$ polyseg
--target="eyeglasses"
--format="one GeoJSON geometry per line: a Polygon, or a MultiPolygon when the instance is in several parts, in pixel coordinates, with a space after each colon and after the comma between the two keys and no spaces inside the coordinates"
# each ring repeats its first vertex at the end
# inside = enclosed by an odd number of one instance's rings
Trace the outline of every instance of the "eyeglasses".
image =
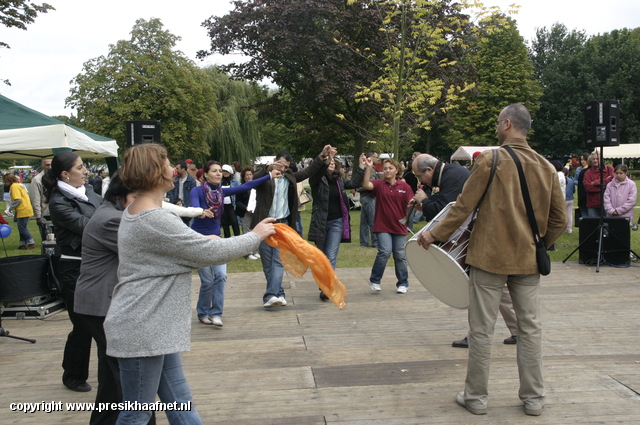
{"type": "Polygon", "coordinates": [[[501,120],[497,120],[495,123],[495,125],[496,127],[500,125],[500,123],[501,123],[508,120],[509,119],[505,119],[501,120]]]}

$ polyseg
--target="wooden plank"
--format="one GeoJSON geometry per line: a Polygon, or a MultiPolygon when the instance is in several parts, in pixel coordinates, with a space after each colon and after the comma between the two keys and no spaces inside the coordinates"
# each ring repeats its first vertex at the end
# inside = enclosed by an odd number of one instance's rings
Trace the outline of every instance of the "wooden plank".
{"type": "MultiPolygon", "coordinates": [[[[640,415],[640,380],[637,333],[640,311],[637,307],[638,270],[603,267],[598,274],[593,267],[554,263],[551,275],[542,279],[541,296],[547,405],[541,417],[525,417],[517,392],[519,387],[515,347],[501,344],[508,332],[499,317],[492,346],[489,415],[476,418],[455,404],[455,394],[464,387],[468,349],[451,348],[451,341],[462,338],[467,332],[467,311],[449,308],[430,295],[411,275],[409,294],[395,294],[393,270],[387,269],[380,294],[371,293],[367,283],[370,268],[337,270],[349,293],[344,310],[318,299],[318,288],[309,275],[299,279],[287,276],[284,283],[289,307],[267,310],[261,307],[265,284],[262,273],[246,273],[228,276],[223,328],[202,325],[192,316],[191,351],[182,355],[185,373],[204,424],[298,424],[395,425],[471,423],[504,424],[522,423],[553,424],[613,423],[636,424],[640,415]]],[[[90,412],[19,413],[9,410],[9,402],[93,402],[96,385],[96,362],[92,360],[89,382],[95,389],[87,394],[68,391],[61,383],[62,350],[71,326],[65,312],[43,320],[3,320],[3,326],[13,334],[38,339],[35,345],[0,337],[0,416],[2,424],[62,423],[72,425],[88,423],[90,412]]],[[[192,304],[194,308],[200,283],[194,274],[192,304]]],[[[158,424],[167,424],[164,414],[158,414],[158,424]]]]}

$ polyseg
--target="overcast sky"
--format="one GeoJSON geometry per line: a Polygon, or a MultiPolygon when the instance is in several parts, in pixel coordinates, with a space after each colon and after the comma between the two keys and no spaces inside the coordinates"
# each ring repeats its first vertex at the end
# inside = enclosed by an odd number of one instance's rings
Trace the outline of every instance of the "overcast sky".
{"type": "MultiPolygon", "coordinates": [[[[231,2],[224,0],[184,0],[177,2],[142,0],[120,0],[100,1],[78,0],[46,0],[57,9],[39,16],[26,30],[0,28],[0,40],[9,44],[12,49],[0,49],[0,80],[10,79],[12,86],[0,85],[1,94],[47,115],[70,115],[73,111],[64,108],[65,99],[69,94],[70,82],[82,69],[83,62],[108,53],[110,44],[115,44],[118,40],[127,39],[136,19],[160,18],[166,30],[183,38],[176,46],[194,61],[197,50],[209,48],[209,40],[201,23],[212,15],[221,16],[231,10],[231,2]]],[[[571,29],[583,30],[592,35],[626,27],[633,28],[640,26],[640,0],[597,1],[591,0],[485,0],[485,5],[496,5],[505,9],[509,4],[518,3],[522,5],[519,14],[514,16],[521,34],[527,40],[533,39],[537,27],[549,27],[556,22],[561,22],[571,29]]],[[[232,61],[224,57],[212,56],[204,62],[196,61],[199,65],[218,64],[232,61]]],[[[45,0],[35,0],[36,4],[45,0]]]]}

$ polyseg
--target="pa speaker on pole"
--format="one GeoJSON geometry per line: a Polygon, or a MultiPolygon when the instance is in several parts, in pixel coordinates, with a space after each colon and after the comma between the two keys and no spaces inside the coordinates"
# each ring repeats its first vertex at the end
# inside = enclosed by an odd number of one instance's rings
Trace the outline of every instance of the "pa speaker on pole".
{"type": "Polygon", "coordinates": [[[161,124],[159,120],[135,120],[126,122],[126,127],[127,145],[128,147],[139,144],[152,143],[156,143],[161,144],[161,124]]]}
{"type": "Polygon", "coordinates": [[[585,103],[585,139],[587,147],[620,146],[620,109],[618,100],[595,100],[585,103]]]}

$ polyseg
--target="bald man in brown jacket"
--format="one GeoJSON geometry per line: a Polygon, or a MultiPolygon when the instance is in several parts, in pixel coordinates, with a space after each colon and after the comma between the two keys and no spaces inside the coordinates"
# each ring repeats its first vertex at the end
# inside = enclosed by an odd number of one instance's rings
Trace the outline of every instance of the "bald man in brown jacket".
{"type": "MultiPolygon", "coordinates": [[[[521,189],[515,162],[505,149],[498,149],[499,155],[495,176],[480,206],[476,222],[470,238],[466,261],[470,265],[469,350],[468,368],[464,391],[457,394],[456,402],[474,414],[487,414],[488,387],[491,346],[503,285],[507,284],[512,297],[518,322],[517,359],[520,381],[519,397],[523,401],[525,414],[536,416],[541,414],[545,398],[542,359],[542,333],[540,320],[539,291],[540,276],[536,259],[536,248],[521,189]]],[[[515,151],[523,167],[538,228],[548,247],[552,245],[565,229],[567,220],[563,196],[554,166],[528,146],[526,137],[531,125],[531,117],[525,106],[518,104],[512,104],[503,109],[498,118],[496,133],[502,146],[508,145],[515,151]]],[[[461,194],[447,216],[430,231],[423,232],[416,241],[426,249],[433,241],[445,241],[464,221],[478,204],[488,183],[493,160],[491,151],[485,151],[480,156],[461,194]]]]}

